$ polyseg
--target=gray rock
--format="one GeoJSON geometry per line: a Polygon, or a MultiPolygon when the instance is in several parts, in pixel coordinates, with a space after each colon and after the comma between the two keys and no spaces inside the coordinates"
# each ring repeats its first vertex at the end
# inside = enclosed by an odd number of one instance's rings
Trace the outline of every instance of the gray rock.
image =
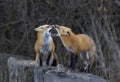
{"type": "MultiPolygon", "coordinates": [[[[7,53],[0,53],[0,82],[9,82],[9,71],[8,70],[7,62],[10,57],[14,57],[13,60],[11,59],[9,62],[10,62],[11,60],[14,61],[14,58],[17,60],[19,60],[22,59],[23,60],[23,59],[27,59],[27,60],[30,59],[29,57],[21,56],[20,55],[12,55],[12,54],[7,54],[7,53]]],[[[12,62],[11,63],[12,63],[12,62]]],[[[14,62],[13,63],[14,63],[14,62]]],[[[14,67],[13,68],[14,68],[14,67]]]]}
{"type": "Polygon", "coordinates": [[[35,66],[34,73],[34,82],[44,82],[44,74],[49,70],[55,69],[53,68],[55,67],[47,66],[41,66],[43,67],[38,66],[36,68],[35,66]]]}
{"type": "Polygon", "coordinates": [[[86,73],[82,73],[71,71],[70,69],[63,67],[65,66],[59,65],[58,65],[55,70],[51,70],[47,71],[44,75],[44,82],[51,82],[49,81],[54,82],[108,82],[104,79],[99,77],[92,74],[86,73]]]}
{"type": "Polygon", "coordinates": [[[70,73],[66,73],[60,74],[57,72],[53,70],[49,70],[51,71],[47,71],[44,76],[44,82],[108,82],[104,79],[99,77],[92,74],[82,73],[76,73],[74,72],[70,73]]]}
{"type": "Polygon", "coordinates": [[[9,82],[34,82],[34,78],[33,80],[34,76],[34,72],[35,62],[31,60],[27,60],[23,59],[25,60],[21,59],[19,60],[14,57],[10,57],[8,60],[8,63],[7,64],[9,68],[9,82]]]}
{"type": "Polygon", "coordinates": [[[83,73],[75,72],[69,69],[64,67],[64,66],[59,64],[57,67],[47,66],[36,66],[34,61],[30,60],[17,60],[16,58],[12,57],[8,59],[9,75],[9,82],[107,82],[106,80],[95,75],[91,74],[83,73]]]}

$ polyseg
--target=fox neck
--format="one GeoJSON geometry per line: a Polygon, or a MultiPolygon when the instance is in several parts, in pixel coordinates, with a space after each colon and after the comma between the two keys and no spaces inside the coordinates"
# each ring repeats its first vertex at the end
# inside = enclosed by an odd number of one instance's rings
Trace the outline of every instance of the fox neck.
{"type": "Polygon", "coordinates": [[[50,43],[52,39],[50,35],[46,32],[44,32],[44,36],[42,37],[44,37],[43,41],[45,44],[50,43]]]}
{"type": "Polygon", "coordinates": [[[42,49],[40,51],[45,54],[48,54],[51,50],[52,49],[51,45],[52,39],[50,35],[46,32],[44,32],[43,36],[43,40],[42,49]]]}
{"type": "Polygon", "coordinates": [[[73,45],[74,47],[73,43],[74,45],[76,38],[74,33],[72,33],[68,36],[63,36],[65,35],[61,36],[60,37],[65,48],[69,51],[74,53],[73,45]]]}

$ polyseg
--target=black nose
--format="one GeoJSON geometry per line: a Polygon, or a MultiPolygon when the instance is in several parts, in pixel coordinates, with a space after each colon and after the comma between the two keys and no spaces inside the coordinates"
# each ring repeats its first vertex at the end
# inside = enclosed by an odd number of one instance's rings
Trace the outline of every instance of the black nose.
{"type": "Polygon", "coordinates": [[[50,33],[54,35],[56,35],[58,33],[56,29],[53,27],[51,27],[53,28],[49,30],[50,33]]]}

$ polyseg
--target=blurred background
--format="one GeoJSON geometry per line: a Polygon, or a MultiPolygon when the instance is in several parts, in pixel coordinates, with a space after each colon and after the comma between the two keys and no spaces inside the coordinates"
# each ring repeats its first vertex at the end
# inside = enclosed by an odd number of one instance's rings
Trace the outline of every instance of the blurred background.
{"type": "MultiPolygon", "coordinates": [[[[120,80],[120,28],[120,0],[0,0],[0,53],[16,54],[28,57],[35,59],[35,55],[34,46],[36,38],[36,33],[33,29],[37,27],[44,24],[54,24],[63,25],[68,27],[72,29],[72,30],[75,34],[82,33],[86,34],[93,38],[96,44],[97,50],[96,56],[96,60],[93,68],[90,72],[97,75],[102,77],[110,81],[111,82],[119,82],[120,80]]],[[[56,52],[59,58],[60,63],[66,65],[64,66],[68,66],[70,62],[70,57],[69,53],[64,47],[61,42],[61,41],[58,37],[54,37],[54,41],[56,45],[56,52]]],[[[79,60],[78,65],[81,64],[79,60]]],[[[2,55],[1,58],[2,60],[2,55]]],[[[79,70],[79,65],[78,68],[79,70]]]]}

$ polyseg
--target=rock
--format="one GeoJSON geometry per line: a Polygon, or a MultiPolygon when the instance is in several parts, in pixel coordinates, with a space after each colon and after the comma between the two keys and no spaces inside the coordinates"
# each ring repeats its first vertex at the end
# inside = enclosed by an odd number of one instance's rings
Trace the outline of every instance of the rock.
{"type": "Polygon", "coordinates": [[[64,66],[59,64],[57,67],[47,66],[36,66],[34,61],[30,60],[17,60],[16,58],[12,57],[8,59],[9,75],[9,82],[107,82],[106,80],[97,76],[92,74],[84,73],[75,72],[69,69],[64,67],[64,66]]]}
{"type": "Polygon", "coordinates": [[[55,69],[47,71],[44,75],[44,82],[108,82],[106,80],[95,75],[87,73],[82,73],[71,71],[70,69],[66,68],[61,65],[58,65],[56,69],[54,70],[55,69]]]}
{"type": "MultiPolygon", "coordinates": [[[[14,55],[5,53],[0,53],[0,82],[9,82],[9,73],[7,64],[7,60],[11,57],[13,57],[17,60],[23,59],[21,60],[26,59],[27,59],[27,60],[31,58],[23,56],[18,55],[14,55]]],[[[11,61],[11,63],[12,63],[12,62],[11,61]]]]}
{"type": "Polygon", "coordinates": [[[53,68],[55,67],[47,66],[41,66],[43,67],[38,66],[36,68],[35,66],[34,73],[34,82],[44,82],[44,74],[49,70],[55,69],[53,68]]]}
{"type": "Polygon", "coordinates": [[[31,60],[18,60],[14,57],[10,57],[8,60],[9,74],[9,82],[34,82],[34,78],[33,80],[34,76],[34,72],[35,62],[31,60]]]}
{"type": "Polygon", "coordinates": [[[104,79],[99,77],[92,74],[82,73],[78,73],[72,72],[74,73],[68,73],[60,74],[57,72],[53,70],[49,70],[51,71],[47,71],[44,76],[44,82],[108,82],[104,79]]]}
{"type": "Polygon", "coordinates": [[[0,53],[0,64],[3,68],[4,65],[6,68],[7,64],[7,60],[11,57],[13,57],[18,60],[23,59],[28,59],[26,60],[30,59],[29,60],[31,59],[28,57],[23,56],[19,55],[16,55],[4,53],[0,53]]]}

